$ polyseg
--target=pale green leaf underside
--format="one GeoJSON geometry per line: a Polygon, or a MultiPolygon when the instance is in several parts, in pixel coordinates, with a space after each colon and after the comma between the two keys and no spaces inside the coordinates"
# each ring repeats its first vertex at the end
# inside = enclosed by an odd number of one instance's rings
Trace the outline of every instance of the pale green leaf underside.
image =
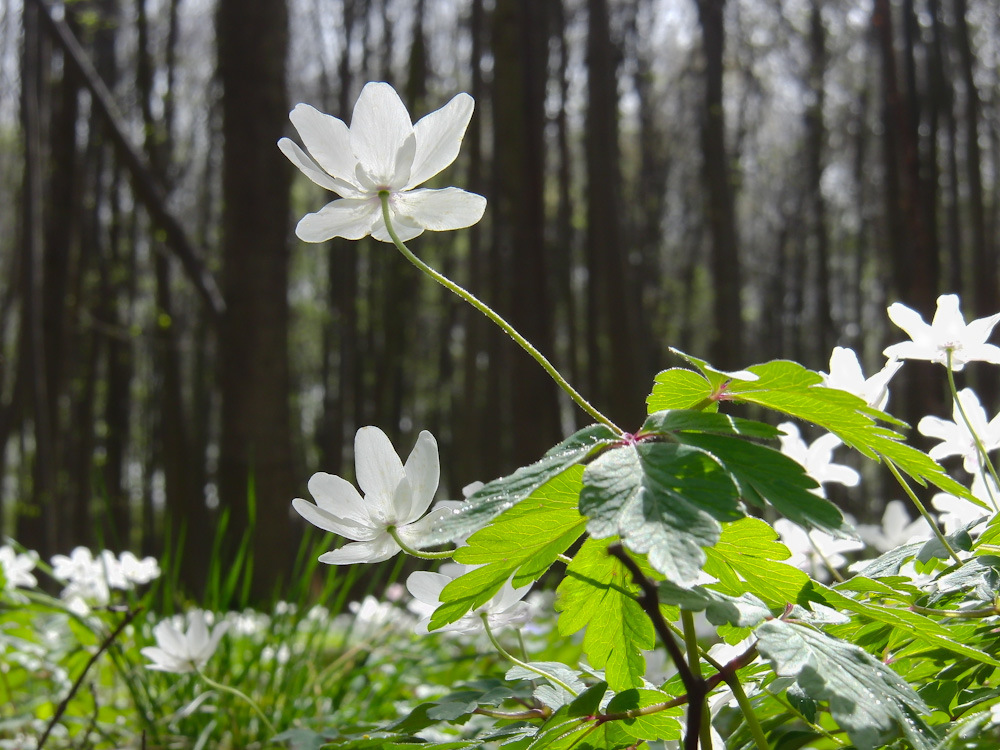
{"type": "Polygon", "coordinates": [[[758,650],[780,677],[794,677],[805,693],[813,699],[826,702],[834,719],[860,750],[875,750],[890,736],[902,734],[916,748],[927,750],[932,747],[934,737],[917,717],[929,710],[922,700],[904,680],[892,670],[858,647],[806,626],[780,620],[771,620],[760,625],[755,631],[758,641],[758,650]]]}

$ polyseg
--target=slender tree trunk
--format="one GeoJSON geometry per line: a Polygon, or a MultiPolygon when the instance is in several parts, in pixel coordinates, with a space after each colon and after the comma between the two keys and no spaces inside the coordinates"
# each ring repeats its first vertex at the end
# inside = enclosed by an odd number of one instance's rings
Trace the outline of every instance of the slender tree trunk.
{"type": "MultiPolygon", "coordinates": [[[[545,122],[544,99],[547,76],[547,35],[544,8],[532,0],[498,0],[493,19],[494,82],[493,103],[495,154],[505,155],[496,161],[497,191],[494,206],[494,224],[500,249],[512,269],[508,314],[513,325],[545,354],[552,356],[554,339],[547,279],[549,268],[544,235],[544,132],[545,122]]],[[[510,352],[510,379],[515,387],[510,405],[514,443],[512,459],[518,466],[537,459],[560,438],[560,430],[556,387],[545,372],[521,350],[510,352]]]]}
{"type": "Polygon", "coordinates": [[[979,142],[981,101],[975,79],[976,54],[973,49],[967,20],[968,10],[966,0],[954,0],[955,42],[958,48],[962,79],[964,87],[965,164],[969,212],[966,220],[970,231],[972,265],[975,270],[972,292],[973,301],[972,308],[976,317],[986,316],[995,312],[998,298],[998,265],[995,253],[991,251],[986,235],[985,200],[982,177],[981,152],[979,142]]]}
{"type": "Polygon", "coordinates": [[[217,11],[218,74],[223,87],[223,247],[224,289],[227,307],[219,338],[222,408],[219,477],[220,502],[232,510],[236,540],[241,531],[252,527],[253,578],[252,591],[257,600],[267,596],[287,572],[291,553],[292,529],[289,516],[289,503],[293,485],[289,402],[288,327],[289,165],[274,145],[286,128],[288,108],[285,87],[285,64],[288,40],[288,17],[284,0],[220,0],[217,11]]]}
{"type": "Polygon", "coordinates": [[[709,233],[711,249],[710,261],[713,284],[713,309],[714,317],[710,355],[714,365],[725,368],[743,367],[744,341],[741,298],[742,280],[738,235],[736,227],[732,169],[727,154],[723,88],[725,31],[724,26],[725,0],[696,0],[701,29],[704,61],[704,100],[702,114],[702,165],[705,188],[705,215],[709,233]]]}

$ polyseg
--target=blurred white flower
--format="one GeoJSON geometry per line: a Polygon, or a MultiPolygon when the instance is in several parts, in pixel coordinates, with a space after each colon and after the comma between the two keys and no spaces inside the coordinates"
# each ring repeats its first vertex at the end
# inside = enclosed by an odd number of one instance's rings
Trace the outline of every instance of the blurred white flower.
{"type": "Polygon", "coordinates": [[[958,399],[953,405],[953,422],[932,416],[924,416],[918,424],[918,431],[927,436],[943,441],[929,451],[930,457],[939,460],[945,457],[958,455],[963,457],[966,471],[977,474],[983,464],[983,460],[977,447],[973,432],[978,436],[987,452],[1000,448],[1000,414],[987,423],[986,414],[975,392],[970,387],[958,392],[958,399]],[[962,408],[974,429],[971,431],[961,413],[962,408]]]}
{"type": "Polygon", "coordinates": [[[80,546],[74,548],[69,556],[56,554],[51,558],[53,577],[66,584],[60,594],[60,598],[65,601],[72,610],[80,614],[87,614],[92,606],[103,606],[108,604],[110,600],[109,571],[114,578],[115,572],[107,570],[108,557],[100,555],[96,559],[88,548],[80,546]]]}
{"type": "Polygon", "coordinates": [[[153,662],[146,665],[148,669],[181,674],[201,670],[217,649],[221,638],[228,626],[228,622],[223,621],[209,631],[205,611],[196,609],[188,613],[188,628],[184,633],[173,619],[163,620],[154,627],[153,632],[157,645],[142,648],[141,653],[153,662]]]}
{"type": "Polygon", "coordinates": [[[931,538],[933,533],[925,518],[918,516],[915,520],[911,520],[904,503],[898,500],[893,500],[887,503],[881,519],[881,524],[863,524],[857,526],[859,537],[880,552],[885,552],[908,543],[931,538]]]}
{"type": "Polygon", "coordinates": [[[825,492],[822,483],[838,483],[848,486],[856,486],[861,478],[853,468],[832,462],[832,451],[842,444],[841,440],[831,433],[822,436],[810,444],[804,442],[796,425],[790,422],[785,422],[777,426],[785,435],[779,437],[781,452],[793,459],[803,466],[807,474],[821,485],[812,491],[816,494],[825,497],[825,492]]]}
{"type": "Polygon", "coordinates": [[[31,572],[35,567],[39,558],[37,552],[30,550],[19,554],[11,545],[2,545],[0,549],[0,566],[3,570],[7,589],[18,587],[32,588],[37,586],[37,580],[31,572]]]}
{"type": "Polygon", "coordinates": [[[366,83],[354,108],[350,128],[342,120],[322,113],[307,104],[298,104],[289,115],[308,152],[286,137],[277,143],[288,159],[315,183],[342,196],[299,220],[295,234],[305,242],[322,242],[334,237],[359,240],[369,234],[380,241],[391,242],[382,214],[380,191],[388,191],[393,227],[402,241],[414,238],[426,230],[441,231],[465,228],[481,220],[487,199],[454,187],[439,189],[415,189],[454,162],[475,106],[469,94],[460,93],[442,108],[411,124],[410,116],[395,90],[385,82],[366,83]]]}
{"type": "Polygon", "coordinates": [[[389,532],[391,527],[407,545],[419,549],[423,538],[451,509],[443,506],[424,516],[432,501],[439,482],[439,461],[436,441],[429,432],[422,430],[404,466],[385,434],[376,427],[361,427],[355,437],[355,457],[357,482],[365,494],[363,498],[352,484],[338,476],[322,473],[314,474],[307,485],[316,505],[298,497],[293,500],[293,507],[303,518],[318,527],[354,540],[339,549],[324,554],[318,560],[330,564],[347,564],[388,560],[402,549],[389,532]]]}
{"type": "MultiPolygon", "coordinates": [[[[985,516],[990,515],[990,511],[963,498],[956,497],[946,493],[938,493],[932,497],[931,504],[939,513],[938,519],[946,534],[950,534],[985,516]]],[[[1000,492],[992,478],[984,478],[983,474],[977,472],[974,476],[970,491],[977,498],[992,507],[993,503],[987,484],[993,489],[992,497],[1000,497],[1000,492]]]]}
{"type": "Polygon", "coordinates": [[[840,569],[847,561],[843,553],[861,550],[865,545],[861,541],[837,538],[818,530],[807,531],[790,520],[782,518],[775,521],[774,526],[782,541],[792,554],[789,563],[812,575],[816,580],[825,581],[830,579],[830,568],[840,569]]]}
{"type": "Polygon", "coordinates": [[[829,374],[821,372],[825,386],[846,391],[863,399],[869,406],[883,411],[889,399],[888,383],[902,365],[902,361],[894,358],[888,361],[881,371],[866,379],[861,368],[857,355],[851,348],[835,347],[832,353],[829,364],[830,370],[829,374]]]}
{"type": "Polygon", "coordinates": [[[149,556],[139,559],[129,551],[123,551],[119,558],[122,574],[126,581],[134,585],[144,585],[160,577],[161,570],[156,559],[149,556]]]}
{"type": "MultiPolygon", "coordinates": [[[[484,631],[483,615],[485,615],[491,631],[495,632],[505,627],[519,627],[530,620],[531,610],[528,604],[522,600],[530,590],[530,585],[515,589],[508,580],[493,598],[481,606],[465,614],[462,618],[433,632],[452,632],[470,634],[484,631]]],[[[410,610],[420,618],[415,630],[419,634],[429,633],[428,627],[432,614],[441,605],[440,594],[446,585],[473,567],[452,563],[441,566],[441,572],[418,571],[411,574],[406,581],[406,587],[414,598],[408,606],[410,610]]]]}
{"type": "Polygon", "coordinates": [[[975,320],[967,325],[960,310],[960,300],[956,294],[938,296],[936,311],[931,325],[927,325],[919,313],[898,302],[888,308],[889,319],[910,336],[912,340],[892,345],[883,350],[886,356],[901,359],[914,359],[940,363],[946,366],[950,351],[953,371],[961,371],[967,362],[980,361],[1000,364],[1000,347],[986,343],[995,325],[1000,319],[1000,312],[988,317],[975,320]]]}
{"type": "Polygon", "coordinates": [[[358,629],[363,633],[368,634],[386,626],[396,626],[405,629],[413,624],[412,618],[404,610],[390,602],[382,602],[369,594],[360,602],[355,601],[348,604],[348,609],[354,616],[353,628],[358,629]]]}

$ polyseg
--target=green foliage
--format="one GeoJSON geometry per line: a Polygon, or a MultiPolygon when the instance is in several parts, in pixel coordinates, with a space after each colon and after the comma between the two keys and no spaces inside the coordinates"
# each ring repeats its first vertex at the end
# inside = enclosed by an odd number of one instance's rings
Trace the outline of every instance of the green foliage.
{"type": "Polygon", "coordinates": [[[467,546],[460,547],[453,558],[459,563],[480,566],[447,584],[441,593],[442,606],[436,610],[429,625],[433,629],[457,620],[468,611],[485,603],[497,593],[506,581],[513,579],[514,587],[521,587],[540,578],[563,552],[583,534],[586,522],[577,509],[583,466],[572,466],[542,485],[526,499],[502,513],[491,525],[475,533],[469,538],[467,546]],[[511,539],[519,540],[512,549],[511,539]]]}
{"type": "Polygon", "coordinates": [[[580,494],[580,511],[589,518],[587,531],[598,539],[618,535],[627,548],[639,554],[647,554],[651,565],[669,579],[684,585],[696,580],[705,558],[702,548],[714,545],[721,531],[720,522],[741,517],[736,485],[730,476],[710,454],[693,447],[652,440],[638,440],[601,454],[587,466],[583,478],[584,487],[580,494]]]}
{"type": "Polygon", "coordinates": [[[550,450],[537,462],[517,470],[511,475],[487,483],[472,495],[457,512],[447,519],[436,532],[425,541],[426,545],[445,543],[472,533],[483,527],[499,515],[531,495],[553,478],[590,457],[602,448],[613,443],[616,435],[604,425],[592,425],[577,432],[550,450]]]}
{"type": "Polygon", "coordinates": [[[826,702],[839,726],[845,730],[859,750],[871,750],[881,746],[888,736],[901,733],[917,750],[931,750],[936,736],[917,716],[929,710],[925,703],[900,676],[860,648],[829,636],[806,625],[772,619],[755,629],[759,652],[771,665],[778,676],[794,678],[805,694],[814,700],[826,702]]]}
{"type": "Polygon", "coordinates": [[[583,648],[592,666],[605,670],[605,676],[610,687],[617,690],[642,686],[646,663],[642,651],[652,649],[655,641],[653,626],[636,599],[637,587],[620,561],[608,555],[607,550],[610,540],[591,539],[586,542],[576,554],[557,590],[556,610],[560,612],[558,624],[560,634],[568,636],[586,627],[583,648]]]}

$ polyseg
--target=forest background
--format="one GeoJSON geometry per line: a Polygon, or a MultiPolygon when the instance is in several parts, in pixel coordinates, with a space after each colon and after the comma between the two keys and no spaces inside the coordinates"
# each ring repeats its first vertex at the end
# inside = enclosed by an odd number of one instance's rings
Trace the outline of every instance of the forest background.
{"type": "MultiPolygon", "coordinates": [[[[289,511],[313,471],[350,475],[352,438],[359,425],[376,424],[406,453],[420,429],[430,429],[442,447],[442,497],[459,498],[464,484],[510,473],[583,424],[584,418],[522,351],[377,241],[300,244],[293,235],[294,220],[333,198],[299,176],[276,147],[294,102],[304,101],[346,120],[364,82],[391,81],[416,119],[466,90],[478,105],[457,164],[438,179],[488,196],[486,219],[468,230],[420,237],[409,244],[417,254],[479,295],[531,339],[599,409],[624,426],[639,426],[654,373],[680,363],[667,349],[672,345],[728,369],[784,357],[824,370],[834,344],[857,348],[868,373],[882,366],[887,303],[899,300],[930,317],[938,293],[959,292],[970,319],[1000,310],[1000,17],[994,0],[78,0],[0,0],[0,532],[47,557],[82,543],[158,555],[175,547],[182,580],[197,591],[223,510],[233,546],[251,528],[254,592],[268,594],[286,570],[303,525],[289,511]]],[[[898,376],[889,410],[908,419],[946,411],[945,393],[918,365],[898,376]]],[[[842,497],[862,520],[881,513],[881,499],[842,497]]],[[[1000,388],[970,380],[990,410],[1000,388]]]]}

